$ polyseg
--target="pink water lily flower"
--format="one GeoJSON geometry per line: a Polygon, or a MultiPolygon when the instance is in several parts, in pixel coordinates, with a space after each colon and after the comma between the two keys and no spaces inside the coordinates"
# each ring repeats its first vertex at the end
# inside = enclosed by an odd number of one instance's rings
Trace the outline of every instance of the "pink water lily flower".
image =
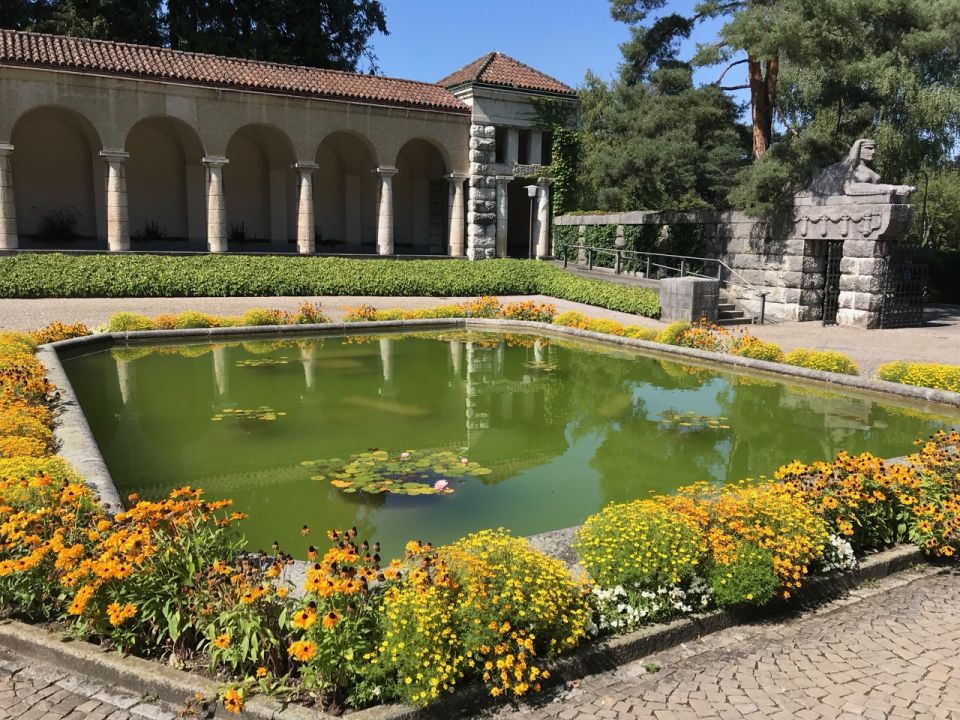
{"type": "Polygon", "coordinates": [[[433,488],[438,492],[443,492],[447,488],[449,484],[447,480],[442,479],[434,482],[433,488]]]}
{"type": "Polygon", "coordinates": [[[461,457],[460,460],[461,464],[462,464],[466,465],[469,462],[467,458],[463,457],[461,457]]]}
{"type": "Polygon", "coordinates": [[[410,457],[410,452],[402,452],[400,456],[401,459],[406,459],[410,457]]]}

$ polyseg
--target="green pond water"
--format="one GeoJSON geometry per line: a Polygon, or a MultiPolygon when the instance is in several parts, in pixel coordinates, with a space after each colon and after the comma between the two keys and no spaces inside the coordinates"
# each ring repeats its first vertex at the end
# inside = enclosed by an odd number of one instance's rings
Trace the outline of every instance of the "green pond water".
{"type": "Polygon", "coordinates": [[[525,335],[498,335],[458,331],[395,335],[327,337],[290,340],[122,347],[66,358],[63,363],[120,492],[154,500],[185,484],[205,489],[209,498],[233,497],[236,509],[251,515],[243,526],[252,547],[267,547],[275,540],[298,557],[329,528],[357,527],[363,537],[381,540],[385,554],[399,553],[408,538],[444,543],[474,530],[503,526],[522,536],[574,525],[609,502],[638,498],[700,480],[722,482],[771,473],[786,461],[826,459],[843,450],[893,456],[910,452],[913,440],[959,423],[941,410],[883,402],[874,397],[841,394],[828,389],[673,362],[607,346],[525,335]],[[450,452],[457,467],[463,458],[484,468],[484,472],[451,478],[452,493],[414,495],[349,493],[330,484],[331,475],[303,461],[337,458],[343,462],[372,449],[386,451],[392,463],[403,453],[450,452]],[[306,541],[299,532],[306,523],[315,533],[306,541]]]}

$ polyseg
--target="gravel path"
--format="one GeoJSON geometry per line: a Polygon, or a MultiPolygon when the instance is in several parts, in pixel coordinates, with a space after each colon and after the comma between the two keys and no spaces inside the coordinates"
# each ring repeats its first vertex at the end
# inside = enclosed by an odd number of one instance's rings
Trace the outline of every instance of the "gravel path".
{"type": "MultiPolygon", "coordinates": [[[[237,315],[252,307],[261,307],[294,310],[303,302],[320,302],[331,320],[338,320],[347,306],[372,305],[378,308],[423,308],[445,303],[459,302],[467,298],[342,296],[333,297],[119,298],[0,300],[0,328],[20,330],[35,329],[55,320],[66,322],[82,322],[92,328],[104,324],[112,314],[121,310],[139,312],[151,316],[188,310],[199,310],[214,314],[237,315]]],[[[817,322],[772,324],[761,326],[743,326],[762,339],[776,342],[788,350],[798,347],[838,350],[851,356],[860,366],[862,374],[872,374],[878,365],[893,360],[909,360],[960,364],[960,306],[928,306],[925,327],[888,330],[864,330],[834,326],[825,327],[817,322]]],[[[662,329],[667,323],[577,303],[534,295],[505,298],[514,301],[530,299],[554,304],[559,311],[578,310],[587,315],[662,329]]]]}

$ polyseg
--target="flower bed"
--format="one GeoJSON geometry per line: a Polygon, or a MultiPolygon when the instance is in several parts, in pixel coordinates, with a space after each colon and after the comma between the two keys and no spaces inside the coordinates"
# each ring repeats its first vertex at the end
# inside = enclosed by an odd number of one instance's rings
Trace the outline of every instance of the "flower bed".
{"type": "MultiPolygon", "coordinates": [[[[310,549],[312,560],[299,599],[283,576],[289,558],[276,546],[268,552],[246,552],[238,526],[244,517],[229,510],[229,500],[205,500],[199,490],[181,488],[159,503],[130,498],[130,509],[110,516],[68,465],[54,455],[49,433],[56,394],[33,355],[33,339],[21,334],[0,335],[0,407],[15,456],[0,460],[0,602],[6,613],[32,621],[54,621],[103,644],[202,672],[221,682],[220,698],[227,710],[237,712],[251,695],[261,693],[338,710],[397,699],[425,705],[465,685],[483,685],[491,696],[524,697],[550,678],[549,661],[574,650],[591,635],[616,632],[714,607],[754,606],[794,593],[812,573],[849,569],[858,553],[908,540],[943,560],[960,551],[960,458],[952,450],[960,435],[939,433],[902,465],[890,465],[869,455],[841,456],[831,463],[787,464],[771,479],[717,488],[699,484],[672,495],[608,507],[586,520],[578,541],[579,554],[593,579],[579,582],[560,563],[503,530],[479,532],[442,548],[410,542],[405,558],[382,560],[377,544],[357,537],[355,529],[328,532],[326,550],[310,549]]],[[[472,315],[505,312],[496,302],[483,298],[470,307],[472,315]]],[[[542,305],[508,310],[519,315],[548,312],[542,305]]],[[[52,337],[81,331],[47,328],[52,337]]],[[[697,330],[686,341],[708,343],[697,330]]]]}

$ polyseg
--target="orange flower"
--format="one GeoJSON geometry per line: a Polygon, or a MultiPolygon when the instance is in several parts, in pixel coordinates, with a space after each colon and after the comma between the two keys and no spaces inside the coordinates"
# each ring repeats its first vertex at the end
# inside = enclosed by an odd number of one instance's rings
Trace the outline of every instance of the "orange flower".
{"type": "Polygon", "coordinates": [[[317,644],[308,640],[300,640],[291,644],[288,649],[288,654],[292,657],[301,662],[308,662],[316,656],[317,650],[317,644]]]}
{"type": "Polygon", "coordinates": [[[243,706],[243,688],[230,688],[223,693],[223,703],[226,710],[233,714],[239,714],[243,706]]]}
{"type": "Polygon", "coordinates": [[[223,650],[229,647],[231,643],[231,636],[225,633],[216,637],[213,642],[215,646],[219,649],[223,650]]]}
{"type": "Polygon", "coordinates": [[[335,612],[331,611],[323,618],[322,625],[324,628],[329,630],[334,628],[340,620],[340,616],[335,612]]]}

